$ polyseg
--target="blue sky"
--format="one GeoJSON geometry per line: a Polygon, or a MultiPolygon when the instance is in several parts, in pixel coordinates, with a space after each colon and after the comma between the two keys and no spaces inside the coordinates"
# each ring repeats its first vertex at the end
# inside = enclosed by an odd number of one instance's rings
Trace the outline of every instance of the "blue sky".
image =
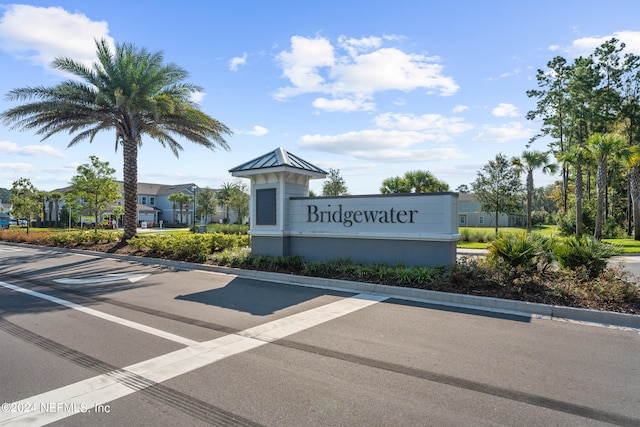
{"type": "MultiPolygon", "coordinates": [[[[406,1],[204,1],[196,2],[111,0],[107,2],[83,1],[34,1],[24,4],[0,3],[0,94],[22,86],[51,86],[66,78],[47,67],[57,55],[92,63],[96,37],[163,51],[167,62],[174,62],[191,72],[189,81],[204,88],[199,97],[200,108],[235,131],[228,141],[232,150],[211,151],[186,142],[178,159],[152,139],[145,139],[139,155],[139,181],[169,184],[190,182],[213,188],[234,180],[228,170],[280,146],[325,170],[339,169],[351,194],[377,194],[383,179],[425,168],[452,187],[472,183],[483,165],[499,152],[509,156],[519,156],[540,125],[524,118],[536,103],[525,92],[537,88],[535,73],[557,54],[569,59],[590,54],[596,46],[614,36],[627,44],[626,51],[640,54],[640,2],[635,0],[581,1],[406,1]]],[[[104,133],[94,141],[66,149],[69,135],[58,135],[42,142],[33,133],[12,131],[0,125],[0,187],[9,188],[19,177],[29,177],[36,187],[47,191],[66,186],[80,164],[89,162],[89,155],[95,155],[115,168],[122,179],[122,152],[114,152],[114,133],[104,133]]],[[[549,184],[555,177],[536,174],[536,185],[549,184]]],[[[320,194],[322,180],[314,180],[310,187],[320,194]]],[[[0,111],[16,105],[0,98],[0,111]]],[[[537,141],[532,148],[546,150],[546,141],[537,141]]]]}

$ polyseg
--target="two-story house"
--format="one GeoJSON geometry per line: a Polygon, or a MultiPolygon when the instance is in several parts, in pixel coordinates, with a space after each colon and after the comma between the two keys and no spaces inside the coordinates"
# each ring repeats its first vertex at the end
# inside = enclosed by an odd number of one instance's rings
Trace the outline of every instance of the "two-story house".
{"type": "MultiPolygon", "coordinates": [[[[139,226],[148,227],[155,227],[167,225],[180,224],[190,225],[201,219],[196,216],[197,201],[195,196],[200,189],[195,183],[179,184],[138,183],[137,199],[137,219],[139,226]],[[187,196],[183,203],[174,203],[171,199],[171,195],[181,193],[187,196]]],[[[117,219],[120,226],[122,223],[121,218],[114,218],[114,212],[117,206],[124,208],[123,187],[122,181],[117,181],[120,186],[121,197],[106,208],[102,215],[105,220],[117,219]]],[[[227,213],[220,205],[215,214],[202,218],[203,222],[221,222],[227,213]]],[[[230,214],[230,223],[237,222],[237,214],[231,209],[230,214]]],[[[70,191],[68,187],[54,190],[63,193],[70,191]]]]}

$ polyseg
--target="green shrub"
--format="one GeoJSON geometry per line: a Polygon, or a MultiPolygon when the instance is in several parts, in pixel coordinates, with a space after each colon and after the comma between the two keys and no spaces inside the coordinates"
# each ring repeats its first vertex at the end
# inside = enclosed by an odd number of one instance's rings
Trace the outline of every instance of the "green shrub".
{"type": "Polygon", "coordinates": [[[59,246],[70,246],[79,245],[85,243],[106,243],[119,241],[122,237],[123,233],[118,231],[108,230],[102,230],[81,230],[61,232],[53,233],[49,235],[48,240],[51,244],[59,246]]]}
{"type": "Polygon", "coordinates": [[[494,240],[492,244],[488,247],[489,253],[488,260],[494,264],[501,260],[503,261],[513,269],[519,268],[524,269],[529,269],[535,264],[538,253],[538,246],[535,240],[522,232],[517,234],[506,234],[501,236],[494,240]]]}
{"type": "Polygon", "coordinates": [[[461,236],[461,240],[465,242],[471,242],[471,231],[467,228],[461,228],[460,231],[461,236]]]}
{"type": "Polygon", "coordinates": [[[198,234],[196,235],[174,236],[172,248],[173,254],[176,259],[187,261],[200,262],[204,262],[211,252],[211,239],[208,235],[198,234]]]}
{"type": "Polygon", "coordinates": [[[614,245],[602,242],[591,236],[585,236],[579,240],[576,236],[570,236],[563,239],[555,245],[554,254],[561,266],[567,269],[576,270],[583,267],[590,278],[594,278],[600,275],[604,270],[607,263],[607,259],[620,253],[621,251],[618,245],[614,245]]]}
{"type": "Polygon", "coordinates": [[[250,236],[246,234],[235,234],[217,233],[207,234],[211,239],[211,252],[216,252],[221,251],[227,249],[235,248],[246,247],[250,245],[250,236]]]}
{"type": "Polygon", "coordinates": [[[230,234],[245,235],[248,233],[249,225],[233,224],[228,224],[212,223],[207,225],[207,233],[217,233],[230,234]]]}

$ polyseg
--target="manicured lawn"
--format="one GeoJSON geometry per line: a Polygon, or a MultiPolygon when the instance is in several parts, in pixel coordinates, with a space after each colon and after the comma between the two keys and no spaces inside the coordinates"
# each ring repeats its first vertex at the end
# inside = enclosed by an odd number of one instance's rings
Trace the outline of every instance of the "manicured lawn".
{"type": "Polygon", "coordinates": [[[603,241],[616,244],[621,246],[623,253],[627,254],[632,253],[640,253],[640,241],[633,240],[631,237],[627,239],[603,239],[603,241]]]}
{"type": "MultiPolygon", "coordinates": [[[[623,253],[627,254],[640,253],[640,241],[637,241],[632,238],[626,238],[622,239],[603,239],[603,241],[621,246],[623,253]]],[[[477,236],[484,237],[484,241],[488,239],[493,240],[495,233],[493,228],[481,228],[459,227],[460,233],[464,235],[462,230],[467,230],[473,236],[477,236]]],[[[488,241],[480,242],[458,241],[457,247],[463,249],[487,249],[492,243],[488,241]]],[[[559,234],[556,225],[544,225],[533,228],[533,233],[538,233],[548,237],[558,236],[559,234]]],[[[523,228],[504,227],[499,229],[499,234],[506,233],[523,233],[527,230],[523,228]]]]}

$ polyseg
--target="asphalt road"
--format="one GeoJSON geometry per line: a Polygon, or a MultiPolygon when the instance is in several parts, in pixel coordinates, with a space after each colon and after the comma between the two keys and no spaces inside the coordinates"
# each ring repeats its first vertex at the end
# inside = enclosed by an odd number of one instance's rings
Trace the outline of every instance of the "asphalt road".
{"type": "Polygon", "coordinates": [[[640,331],[444,307],[425,302],[294,285],[198,270],[173,268],[37,248],[0,244],[0,404],[0,425],[114,426],[119,425],[366,426],[477,426],[481,425],[538,426],[640,425],[640,331]]]}

